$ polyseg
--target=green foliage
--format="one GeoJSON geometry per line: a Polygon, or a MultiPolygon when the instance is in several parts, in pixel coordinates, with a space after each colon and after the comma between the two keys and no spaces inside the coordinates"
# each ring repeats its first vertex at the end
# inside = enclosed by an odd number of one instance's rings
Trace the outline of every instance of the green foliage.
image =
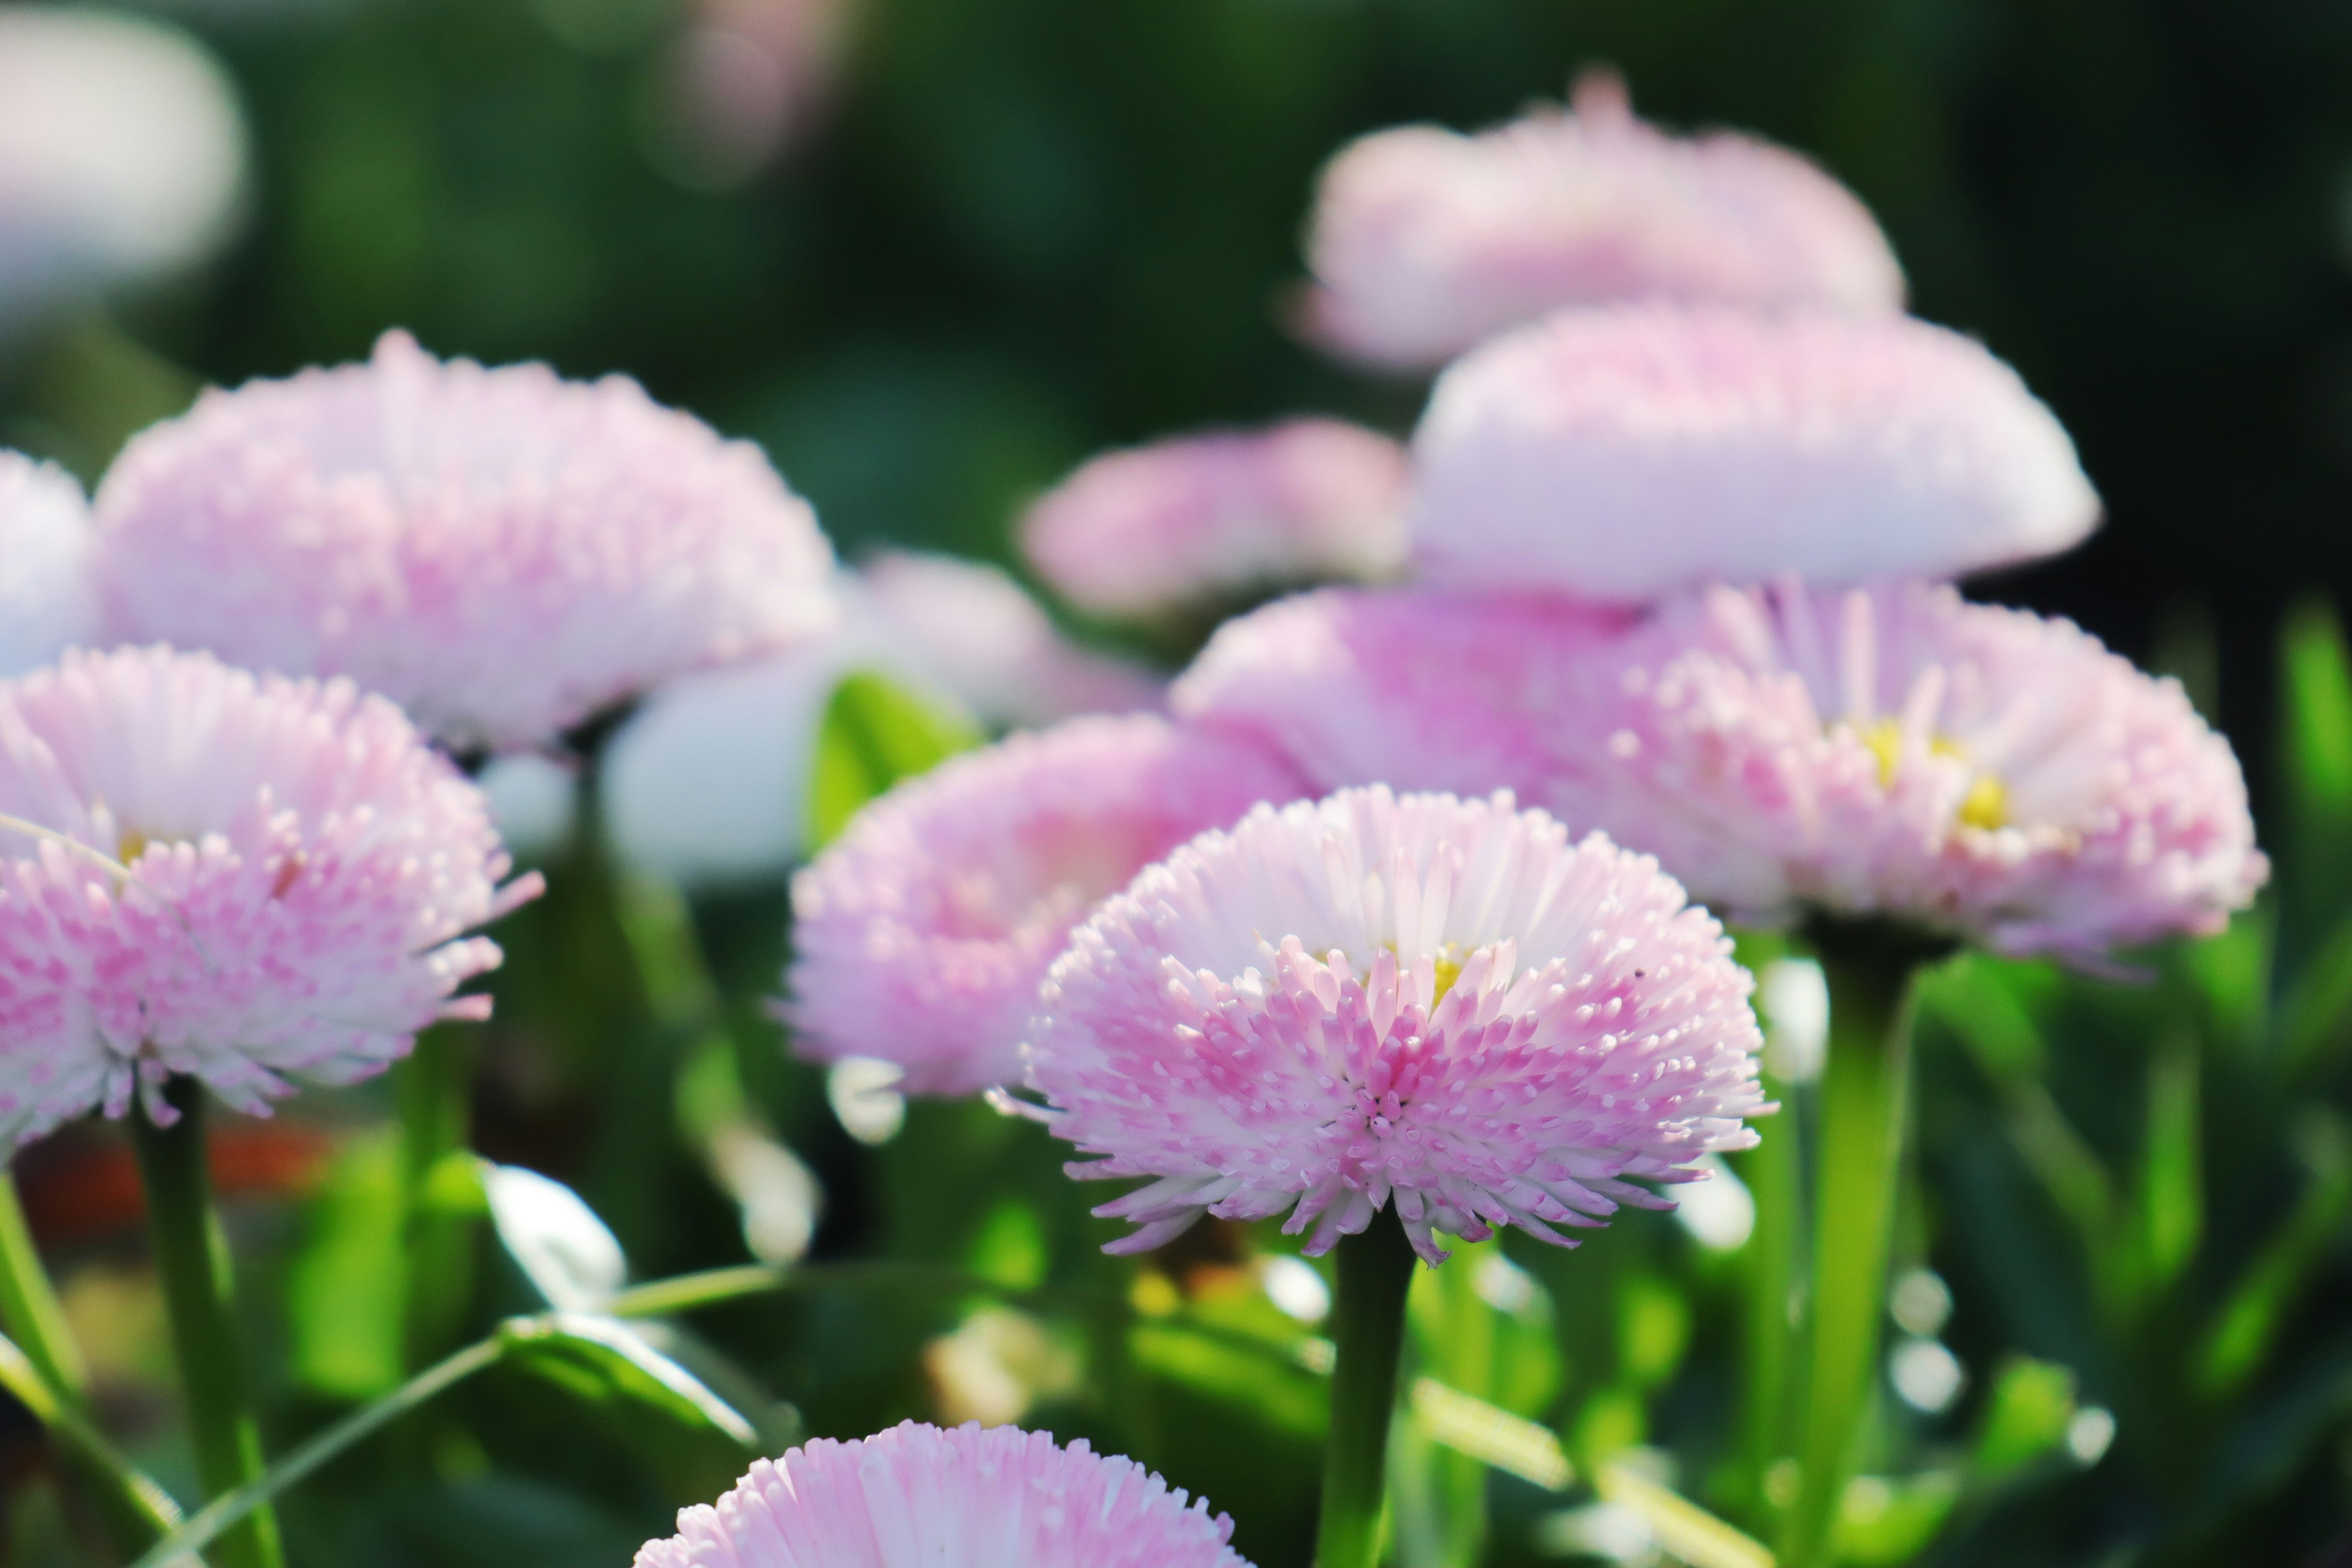
{"type": "Polygon", "coordinates": [[[861,671],[845,677],[836,687],[825,710],[818,740],[809,805],[809,840],[814,849],[836,837],[860,808],[900,780],[920,774],[950,755],[978,744],[982,737],[964,721],[932,706],[879,675],[861,671]]]}

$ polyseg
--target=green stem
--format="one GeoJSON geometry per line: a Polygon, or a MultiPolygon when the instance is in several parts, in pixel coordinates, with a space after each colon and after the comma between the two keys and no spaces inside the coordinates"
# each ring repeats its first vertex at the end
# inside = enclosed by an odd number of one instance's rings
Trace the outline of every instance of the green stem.
{"type": "Polygon", "coordinates": [[[1756,1123],[1761,1140],[1755,1148],[1732,1157],[1733,1170],[1748,1184],[1755,1205],[1755,1226],[1741,1256],[1743,1267],[1741,1489],[1751,1523],[1763,1516],[1766,1479],[1773,1465],[1788,1453],[1790,1437],[1787,1387],[1796,1345],[1791,1313],[1801,1260],[1802,1186],[1797,1106],[1790,1084],[1768,1077],[1765,1090],[1783,1107],[1778,1115],[1756,1123]]]}
{"type": "Polygon", "coordinates": [[[404,1337],[408,1366],[425,1365],[445,1348],[457,1331],[471,1289],[472,1219],[435,1201],[435,1178],[445,1162],[468,1149],[471,1131],[471,1052],[458,1027],[444,1025],[420,1033],[412,1054],[394,1068],[394,1089],[400,1121],[405,1265],[404,1337]]]}
{"type": "Polygon", "coordinates": [[[1828,1560],[1839,1506],[1854,1468],[1874,1388],[1906,1118],[1909,1046],[1916,975],[1939,950],[1879,923],[1819,922],[1812,932],[1832,997],[1829,1049],[1820,1086],[1820,1146],[1814,1198],[1813,1262],[1798,1423],[1801,1470],[1797,1500],[1783,1526],[1782,1568],[1821,1568],[1828,1560]]]}
{"type": "MultiPolygon", "coordinates": [[[[213,1205],[205,1138],[203,1089],[195,1079],[173,1078],[163,1093],[179,1115],[170,1127],[157,1127],[142,1104],[130,1121],[147,1198],[156,1259],[170,1318],[199,1475],[208,1496],[220,1497],[264,1473],[258,1426],[246,1384],[245,1353],[235,1319],[232,1273],[227,1244],[213,1205]]],[[[261,1507],[223,1540],[219,1561],[235,1568],[282,1568],[283,1553],[274,1513],[261,1507]]]]}
{"type": "Polygon", "coordinates": [[[1363,1233],[1343,1238],[1338,1248],[1338,1289],[1331,1322],[1336,1349],[1315,1568],[1375,1568],[1381,1543],[1388,1434],[1395,1404],[1406,1304],[1415,1258],[1393,1208],[1384,1208],[1363,1233]]]}
{"type": "Polygon", "coordinates": [[[399,1416],[421,1405],[499,1360],[509,1342],[504,1332],[460,1350],[419,1374],[394,1393],[358,1410],[298,1446],[268,1469],[220,1495],[135,1563],[132,1568],[163,1568],[167,1564],[186,1565],[190,1556],[224,1536],[247,1516],[264,1517],[270,1500],[290,1489],[324,1464],[399,1416]]]}
{"type": "Polygon", "coordinates": [[[35,1247],[12,1173],[0,1173],[0,1324],[46,1381],[61,1397],[78,1403],[86,1399],[87,1368],[54,1289],[35,1247]]]}

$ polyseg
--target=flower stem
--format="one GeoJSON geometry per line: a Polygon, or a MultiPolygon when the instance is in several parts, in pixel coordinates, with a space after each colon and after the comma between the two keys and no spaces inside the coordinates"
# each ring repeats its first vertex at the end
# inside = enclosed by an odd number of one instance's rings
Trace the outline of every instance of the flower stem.
{"type": "Polygon", "coordinates": [[[457,1334],[472,1287],[472,1219],[436,1202],[435,1179],[446,1161],[467,1149],[471,1130],[471,1053],[458,1026],[440,1025],[420,1033],[410,1056],[394,1068],[394,1088],[400,1122],[405,1295],[403,1329],[406,1364],[413,1369],[430,1363],[457,1334]]]}
{"type": "Polygon", "coordinates": [[[87,1373],[81,1352],[69,1330],[63,1310],[32,1239],[13,1174],[0,1173],[0,1328],[17,1344],[43,1378],[60,1396],[79,1403],[86,1395],[87,1373]]]}
{"type": "Polygon", "coordinates": [[[1757,1213],[1750,1239],[1741,1252],[1744,1293],[1741,1354],[1741,1489],[1750,1523],[1764,1517],[1766,1478],[1790,1441],[1788,1386],[1797,1348],[1791,1310],[1802,1258],[1803,1189],[1798,1112],[1790,1085],[1767,1075],[1766,1092],[1783,1105],[1780,1115],[1759,1122],[1759,1143],[1731,1159],[1734,1171],[1748,1185],[1757,1213]]]}
{"type": "MultiPolygon", "coordinates": [[[[208,1496],[221,1496],[263,1474],[264,1463],[257,1419],[247,1389],[244,1349],[235,1319],[232,1271],[226,1242],[213,1205],[205,1140],[203,1089],[193,1078],[173,1078],[163,1092],[179,1117],[168,1127],[157,1127],[141,1104],[130,1121],[147,1198],[156,1259],[170,1318],[199,1475],[208,1496]]],[[[216,1560],[229,1568],[283,1568],[283,1553],[274,1513],[266,1508],[256,1510],[222,1541],[216,1560]]]]}
{"type": "Polygon", "coordinates": [[[1819,1568],[1827,1562],[1840,1503],[1854,1467],[1874,1387],[1906,1121],[1909,1045],[1916,976],[1942,950],[1878,923],[1822,922],[1811,931],[1832,996],[1829,1049],[1820,1086],[1820,1145],[1814,1193],[1813,1261],[1797,1426],[1801,1468],[1797,1499],[1783,1525],[1782,1568],[1819,1568]]]}
{"type": "Polygon", "coordinates": [[[1315,1568],[1376,1568],[1381,1542],[1388,1436],[1395,1401],[1407,1298],[1416,1257],[1392,1208],[1381,1210],[1364,1232],[1343,1238],[1338,1247],[1338,1290],[1331,1321],[1336,1354],[1315,1568]]]}

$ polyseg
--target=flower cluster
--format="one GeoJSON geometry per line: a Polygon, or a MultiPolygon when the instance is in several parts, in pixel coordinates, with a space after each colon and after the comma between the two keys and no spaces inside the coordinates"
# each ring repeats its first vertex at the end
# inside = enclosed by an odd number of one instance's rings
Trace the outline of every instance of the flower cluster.
{"type": "Polygon", "coordinates": [[[1428,581],[1500,589],[1542,584],[1601,599],[1639,604],[1716,580],[1755,581],[1788,572],[1838,584],[1903,575],[1945,576],[2055,552],[2075,545],[2097,522],[2100,506],[2062,426],[2011,370],[1970,339],[1911,319],[1807,313],[1770,316],[1723,308],[1649,305],[1571,312],[1490,343],[1451,367],[1440,381],[1412,443],[1418,480],[1411,529],[1416,567],[1428,581]]]}
{"type": "Polygon", "coordinates": [[[1018,1049],[1041,976],[1089,910],[1150,863],[1202,830],[1232,823],[1259,801],[1290,799],[1298,792],[1292,773],[1264,751],[1238,740],[1189,731],[1150,715],[1081,719],[952,761],[874,803],[793,884],[796,939],[787,1012],[800,1050],[825,1060],[865,1056],[899,1064],[915,1092],[963,1093],[1019,1079],[1018,1049]]]}
{"type": "Polygon", "coordinates": [[[343,674],[400,703],[438,739],[459,750],[527,748],[686,670],[808,640],[829,624],[830,551],[810,511],[750,444],[725,441],[694,417],[656,405],[633,381],[565,382],[543,366],[438,363],[397,331],[383,338],[369,362],[206,395],[191,414],[137,436],[99,488],[100,574],[105,631],[121,640],[164,639],[287,674],[343,674]]]}
{"type": "Polygon", "coordinates": [[[761,1460],[719,1502],[681,1510],[677,1536],[646,1543],[635,1557],[635,1568],[1249,1568],[1228,1545],[1233,1523],[1127,1458],[1096,1455],[1083,1439],[1057,1447],[1049,1434],[971,1424],[950,1430],[908,1422],[860,1441],[812,1440],[773,1462],[761,1460]]]}
{"type": "Polygon", "coordinates": [[[1406,468],[1403,452],[1388,437],[1332,419],[1297,419],[1257,431],[1220,431],[1103,455],[1090,461],[1034,505],[1022,525],[1021,545],[1040,574],[1074,606],[1102,616],[1149,616],[1201,605],[1254,588],[1327,579],[1370,580],[1391,574],[1403,561],[1406,468]]]}
{"type": "Polygon", "coordinates": [[[1027,1047],[1030,1083],[1048,1100],[1055,1131],[1101,1161],[1071,1168],[1078,1176],[1153,1178],[1151,1184],[1097,1211],[1139,1226],[1114,1251],[1155,1247],[1207,1214],[1248,1220],[1287,1213],[1286,1231],[1312,1230],[1310,1255],[1364,1227],[1391,1201],[1416,1248],[1433,1263],[1444,1258],[1433,1231],[1480,1240],[1505,1224],[1565,1244],[1557,1227],[1597,1225],[1622,1204],[1665,1206],[1626,1177],[1685,1181],[1701,1155],[1753,1142],[1740,1119],[1762,1112],[1749,984],[1720,927],[1652,862],[1595,837],[1573,844],[1562,824],[1510,800],[1394,795],[1380,786],[1254,812],[1232,831],[1206,833],[1145,872],[1083,926],[1046,978],[1027,1047]]]}
{"type": "Polygon", "coordinates": [[[120,1116],[135,1090],[191,1073],[238,1108],[259,1112],[296,1078],[342,1084],[384,1069],[436,1017],[484,1016],[485,998],[452,998],[459,984],[498,963],[497,946],[467,932],[535,893],[536,877],[499,885],[509,868],[480,794],[389,703],[340,682],[298,682],[230,669],[207,656],[154,648],[67,655],[58,666],[0,685],[0,1145],[10,1148],[94,1107],[120,1116]]]}
{"type": "Polygon", "coordinates": [[[1307,301],[1306,329],[1318,342],[1351,359],[1397,370],[1433,369],[1496,333],[1565,308],[1643,299],[1724,302],[1748,308],[1813,307],[1885,315],[1902,308],[1904,276],[1872,216],[1846,189],[1801,155],[1747,136],[1721,132],[1685,141],[1635,120],[1622,81],[1597,72],[1580,80],[1570,114],[1549,109],[1472,138],[1430,125],[1384,130],[1346,147],[1323,173],[1307,246],[1316,283],[1307,301]]]}

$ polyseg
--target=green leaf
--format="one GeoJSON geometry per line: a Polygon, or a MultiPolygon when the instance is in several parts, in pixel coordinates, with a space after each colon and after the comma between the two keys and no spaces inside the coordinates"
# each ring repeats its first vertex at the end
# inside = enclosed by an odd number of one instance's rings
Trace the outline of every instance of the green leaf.
{"type": "Polygon", "coordinates": [[[2064,1440],[2076,1406],[2074,1373],[2063,1366],[2020,1356],[2010,1359],[1998,1371],[1988,1398],[1970,1464],[1971,1479],[1981,1484],[2007,1478],[2054,1449],[2064,1440]]]}
{"type": "Polygon", "coordinates": [[[961,717],[941,711],[879,675],[860,670],[845,678],[834,691],[821,725],[810,795],[809,847],[814,850],[832,842],[863,806],[899,781],[929,771],[945,758],[980,744],[983,737],[961,717]]]}
{"type": "Polygon", "coordinates": [[[1842,1498],[1834,1531],[1834,1553],[1837,1562],[1864,1568],[1908,1563],[1917,1557],[1940,1531],[1962,1496],[1960,1478],[1949,1472],[1935,1471],[1904,1478],[1862,1476],[1851,1481],[1842,1498]]]}
{"type": "Polygon", "coordinates": [[[2147,1129],[2138,1205],[2142,1279],[2147,1288],[2159,1291],[2171,1284],[2187,1266],[2201,1237],[2204,1214],[2200,1130],[2200,1065],[2195,1037],[2176,1030],[2160,1042],[2149,1063],[2147,1129]]]}
{"type": "Polygon", "coordinates": [[[406,1292],[405,1200],[399,1131],[388,1126],[352,1140],[337,1155],[309,1207],[307,1233],[288,1270],[287,1299],[294,1373],[304,1386],[327,1398],[355,1401],[376,1397],[399,1386],[404,1378],[404,1311],[406,1292]]]}
{"type": "Polygon", "coordinates": [[[2352,1211],[2352,1131],[2333,1113],[2312,1106],[2294,1131],[2293,1140],[2310,1176],[2294,1210],[2263,1247],[2216,1316],[2198,1352],[2194,1369],[2198,1383],[2209,1394],[2226,1395],[2242,1388],[2267,1358],[2288,1313],[2352,1211]]]}
{"type": "Polygon", "coordinates": [[[507,1363],[557,1384],[589,1405],[606,1407],[633,1427],[645,1414],[666,1417],[669,1426],[688,1431],[715,1433],[749,1450],[761,1443],[757,1426],[683,1366],[656,1348],[641,1330],[613,1318],[590,1313],[559,1312],[511,1323],[505,1331],[507,1363]]]}
{"type": "Polygon", "coordinates": [[[2291,610],[2282,631],[2282,772],[2286,795],[2286,834],[2280,860],[2282,888],[2294,948],[2303,952],[2344,911],[2352,894],[2352,669],[2336,615],[2324,601],[2309,600],[2291,610]]]}

